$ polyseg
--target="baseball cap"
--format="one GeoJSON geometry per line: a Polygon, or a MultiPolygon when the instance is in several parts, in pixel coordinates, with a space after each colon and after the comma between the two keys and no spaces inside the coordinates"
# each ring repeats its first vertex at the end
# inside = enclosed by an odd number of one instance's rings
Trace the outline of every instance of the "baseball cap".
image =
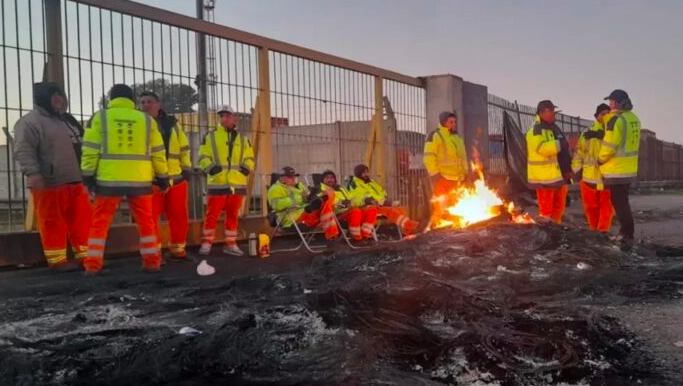
{"type": "Polygon", "coordinates": [[[228,105],[222,105],[218,107],[217,114],[220,114],[226,112],[234,115],[234,110],[228,105]]]}
{"type": "MultiPolygon", "coordinates": [[[[539,113],[545,109],[557,109],[558,107],[559,106],[554,105],[552,101],[550,100],[543,100],[538,103],[536,112],[539,113]]],[[[555,111],[558,112],[560,111],[555,111]]]]}
{"type": "Polygon", "coordinates": [[[279,171],[280,176],[293,177],[298,177],[299,175],[295,170],[294,168],[289,166],[285,166],[279,171]]]}
{"type": "Polygon", "coordinates": [[[620,103],[630,98],[626,91],[620,89],[616,89],[610,93],[609,96],[605,97],[604,100],[614,100],[618,103],[620,103]]]}

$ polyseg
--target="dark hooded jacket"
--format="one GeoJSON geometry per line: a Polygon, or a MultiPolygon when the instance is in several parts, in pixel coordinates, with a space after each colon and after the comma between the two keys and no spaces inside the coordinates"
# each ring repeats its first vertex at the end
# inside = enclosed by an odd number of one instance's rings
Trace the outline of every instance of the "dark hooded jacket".
{"type": "Polygon", "coordinates": [[[79,137],[78,124],[71,126],[65,122],[63,115],[52,108],[51,103],[52,96],[56,93],[64,95],[60,88],[54,83],[43,82],[34,84],[34,109],[19,119],[14,128],[14,154],[22,172],[27,175],[41,174],[47,187],[53,187],[71,183],[76,183],[82,181],[78,155],[75,147],[80,147],[81,138],[79,137]]]}

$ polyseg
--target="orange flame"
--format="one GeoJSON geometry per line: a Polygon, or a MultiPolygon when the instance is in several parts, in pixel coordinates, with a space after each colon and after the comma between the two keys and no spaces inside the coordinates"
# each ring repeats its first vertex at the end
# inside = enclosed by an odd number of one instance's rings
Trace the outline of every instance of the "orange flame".
{"type": "Polygon", "coordinates": [[[477,173],[477,179],[472,186],[462,186],[452,191],[448,194],[433,198],[432,201],[439,202],[443,209],[436,228],[450,227],[455,228],[463,228],[499,216],[504,211],[508,212],[515,223],[529,224],[534,223],[533,219],[527,214],[517,210],[512,202],[506,204],[495,190],[486,185],[481,164],[472,162],[472,169],[477,173]]]}

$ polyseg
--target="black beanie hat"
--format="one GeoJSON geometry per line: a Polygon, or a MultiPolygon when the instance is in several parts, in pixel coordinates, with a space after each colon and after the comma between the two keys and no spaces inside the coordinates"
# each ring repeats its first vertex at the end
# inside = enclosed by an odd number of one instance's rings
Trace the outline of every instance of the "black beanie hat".
{"type": "Polygon", "coordinates": [[[596,119],[601,112],[606,110],[607,111],[609,112],[611,110],[609,106],[607,104],[603,103],[601,103],[601,104],[597,106],[594,116],[596,119]]]}
{"type": "Polygon", "coordinates": [[[364,172],[369,170],[368,166],[367,166],[363,164],[360,164],[354,167],[354,176],[360,178],[361,176],[364,172]]]}
{"type": "Polygon", "coordinates": [[[335,180],[337,179],[336,175],[333,171],[329,170],[325,170],[322,174],[321,176],[321,180],[323,180],[329,175],[330,175],[334,176],[335,180]]]}

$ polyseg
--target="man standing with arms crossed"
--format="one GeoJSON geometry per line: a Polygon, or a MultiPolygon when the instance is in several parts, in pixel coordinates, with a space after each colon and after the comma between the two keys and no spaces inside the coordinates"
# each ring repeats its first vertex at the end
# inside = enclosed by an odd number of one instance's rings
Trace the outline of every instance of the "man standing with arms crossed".
{"type": "Polygon", "coordinates": [[[603,177],[605,185],[610,191],[613,205],[618,219],[621,225],[620,230],[620,235],[625,248],[629,248],[632,244],[634,237],[634,223],[628,195],[629,195],[630,184],[636,180],[638,169],[638,160],[640,141],[641,123],[638,117],[632,112],[633,106],[629,96],[625,91],[616,89],[604,100],[608,100],[611,111],[605,118],[606,122],[605,134],[598,157],[599,169],[603,177]]]}
{"type": "Polygon", "coordinates": [[[151,116],[156,122],[165,146],[169,177],[173,183],[166,193],[162,193],[158,186],[154,185],[154,217],[157,222],[157,235],[160,244],[162,239],[158,225],[161,214],[165,213],[170,229],[170,258],[181,260],[186,259],[186,241],[188,229],[188,183],[191,177],[191,158],[188,140],[179,123],[175,117],[166,113],[162,108],[158,95],[151,91],[146,91],[140,94],[139,103],[139,108],[151,116]]]}

